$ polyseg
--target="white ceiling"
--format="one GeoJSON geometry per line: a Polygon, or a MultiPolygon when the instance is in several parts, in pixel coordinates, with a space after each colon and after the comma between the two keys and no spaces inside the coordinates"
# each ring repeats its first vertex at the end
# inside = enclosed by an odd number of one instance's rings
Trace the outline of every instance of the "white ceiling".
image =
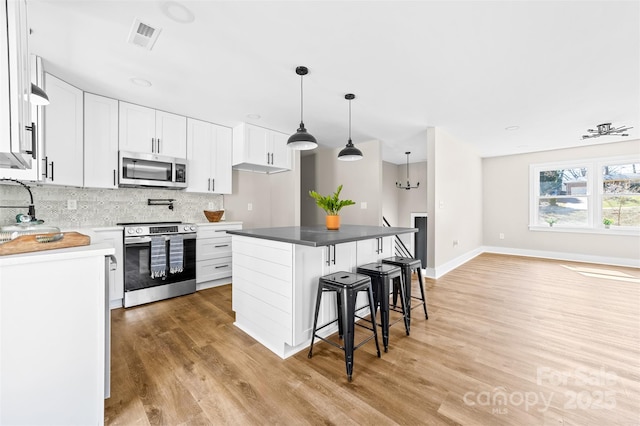
{"type": "Polygon", "coordinates": [[[405,151],[412,151],[411,162],[426,160],[425,130],[433,125],[471,146],[483,157],[545,150],[639,138],[640,131],[640,1],[274,1],[28,0],[31,51],[43,57],[46,70],[87,91],[230,126],[243,121],[294,134],[300,119],[300,77],[294,73],[297,65],[307,66],[310,72],[304,79],[304,119],[307,129],[325,147],[345,146],[348,136],[348,102],[343,95],[352,92],[352,137],[354,144],[378,138],[383,144],[383,159],[400,165],[406,161],[405,151]],[[134,18],[162,30],[152,51],[126,43],[134,18]],[[582,141],[581,134],[603,122],[634,127],[627,138],[608,136],[582,141]],[[195,17],[192,23],[175,22],[164,11],[180,12],[179,5],[186,7],[195,17]],[[131,83],[132,77],[150,80],[152,87],[139,87],[131,83]],[[247,114],[260,114],[260,119],[248,119],[247,114]],[[519,130],[504,130],[511,126],[519,126],[519,130]]]}

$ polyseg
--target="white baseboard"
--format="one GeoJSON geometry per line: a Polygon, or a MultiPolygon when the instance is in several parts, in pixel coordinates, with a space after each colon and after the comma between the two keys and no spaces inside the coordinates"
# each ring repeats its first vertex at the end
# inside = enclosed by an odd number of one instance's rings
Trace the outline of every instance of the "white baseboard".
{"type": "Polygon", "coordinates": [[[453,270],[477,256],[483,252],[481,247],[474,250],[470,251],[447,262],[434,268],[427,268],[427,276],[431,278],[438,278],[453,270]]]}
{"type": "Polygon", "coordinates": [[[601,264],[619,266],[640,268],[640,259],[608,257],[561,252],[534,250],[487,246],[482,246],[482,252],[502,254],[523,256],[543,258],[570,261],[601,264]]]}
{"type": "Polygon", "coordinates": [[[640,268],[640,259],[621,258],[613,257],[606,257],[573,253],[557,252],[500,247],[486,246],[482,246],[474,250],[470,251],[435,268],[427,268],[422,271],[425,277],[436,279],[441,277],[477,256],[483,253],[491,253],[532,257],[541,258],[599,264],[640,268]]]}

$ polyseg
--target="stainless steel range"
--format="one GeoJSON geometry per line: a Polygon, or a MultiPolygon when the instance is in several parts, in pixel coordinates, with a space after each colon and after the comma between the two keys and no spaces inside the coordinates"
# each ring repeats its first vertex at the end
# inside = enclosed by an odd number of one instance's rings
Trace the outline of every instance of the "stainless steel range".
{"type": "Polygon", "coordinates": [[[192,293],[196,291],[196,238],[197,226],[191,223],[169,222],[148,223],[118,223],[124,227],[124,308],[192,293]]]}

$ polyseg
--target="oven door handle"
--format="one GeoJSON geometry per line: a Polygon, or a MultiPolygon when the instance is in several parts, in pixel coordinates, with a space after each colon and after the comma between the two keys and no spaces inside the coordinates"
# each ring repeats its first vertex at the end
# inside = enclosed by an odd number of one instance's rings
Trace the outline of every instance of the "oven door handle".
{"type": "Polygon", "coordinates": [[[151,241],[151,237],[126,237],[124,241],[124,245],[126,246],[130,245],[139,244],[150,243],[151,241]]]}
{"type": "MultiPolygon", "coordinates": [[[[151,236],[141,236],[139,237],[126,237],[124,243],[125,246],[129,245],[151,243],[151,236]]],[[[196,239],[196,234],[195,233],[191,234],[177,234],[182,236],[185,241],[186,240],[196,239]]],[[[167,241],[170,239],[171,235],[157,235],[163,237],[167,241]]]]}

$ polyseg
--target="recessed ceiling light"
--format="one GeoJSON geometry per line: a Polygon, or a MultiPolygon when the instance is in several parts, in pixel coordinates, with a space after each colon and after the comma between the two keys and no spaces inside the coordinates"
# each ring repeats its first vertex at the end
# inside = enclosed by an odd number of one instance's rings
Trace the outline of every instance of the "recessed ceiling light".
{"type": "Polygon", "coordinates": [[[258,114],[254,113],[249,113],[251,114],[247,114],[246,117],[250,119],[259,119],[262,117],[258,114]]]}
{"type": "Polygon", "coordinates": [[[163,13],[169,18],[177,22],[182,23],[190,23],[194,22],[195,18],[194,14],[187,8],[183,5],[174,1],[165,1],[161,6],[163,13]]]}
{"type": "Polygon", "coordinates": [[[505,130],[510,131],[514,131],[519,129],[521,127],[516,125],[515,125],[513,126],[509,126],[505,128],[505,130]]]}
{"type": "Polygon", "coordinates": [[[146,79],[138,78],[133,77],[135,78],[130,78],[130,81],[134,84],[138,86],[144,87],[148,87],[152,86],[152,83],[146,79]]]}

